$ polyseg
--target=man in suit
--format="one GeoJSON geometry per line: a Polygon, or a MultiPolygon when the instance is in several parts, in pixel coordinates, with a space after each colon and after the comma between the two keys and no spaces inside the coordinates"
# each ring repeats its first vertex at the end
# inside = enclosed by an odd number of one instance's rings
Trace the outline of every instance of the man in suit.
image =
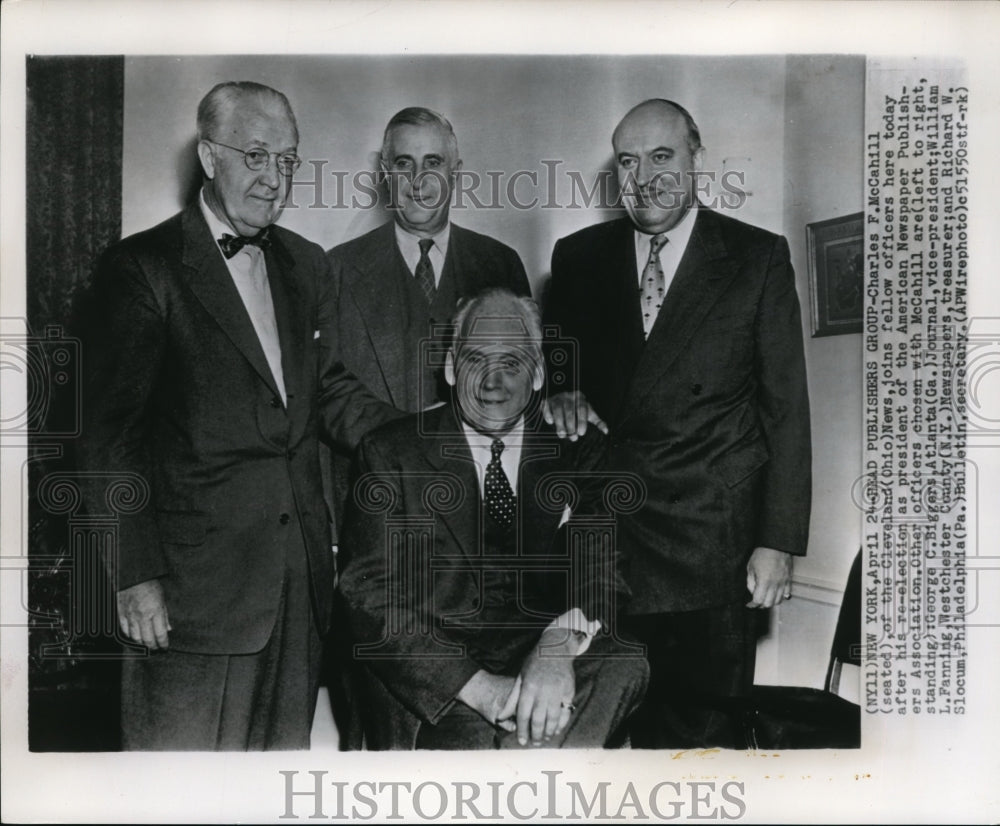
{"type": "Polygon", "coordinates": [[[631,110],[613,132],[613,149],[627,217],[584,229],[555,244],[547,319],[579,344],[579,389],[551,401],[558,430],[575,436],[584,430],[588,404],[610,427],[609,468],[631,470],[645,479],[649,492],[644,506],[624,524],[619,539],[633,596],[628,627],[646,644],[652,680],[645,704],[635,718],[633,745],[655,747],[740,746],[743,701],[753,684],[756,608],[770,608],[790,596],[792,557],[806,551],[811,484],[809,412],[799,308],[786,240],[708,209],[695,197],[704,154],[697,126],[686,109],[668,100],[647,100],[631,110]]]}
{"type": "Polygon", "coordinates": [[[370,676],[363,709],[369,748],[473,749],[533,745],[599,747],[611,744],[645,687],[648,670],[640,652],[624,650],[614,634],[615,610],[627,595],[613,555],[602,556],[605,544],[567,541],[577,511],[597,512],[604,476],[598,471],[605,439],[595,428],[575,444],[558,440],[552,428],[539,423],[537,394],[544,382],[539,312],[531,300],[495,288],[465,302],[455,320],[455,334],[445,367],[445,379],[454,389],[453,402],[381,427],[363,440],[358,455],[358,476],[349,505],[343,544],[349,558],[339,585],[356,640],[355,660],[370,676]]]}
{"type": "MultiPolygon", "coordinates": [[[[458,300],[490,287],[504,287],[520,295],[530,295],[530,287],[520,258],[512,248],[490,237],[463,228],[450,221],[450,208],[455,177],[461,168],[457,139],[448,119],[423,107],[408,107],[395,114],[385,127],[380,162],[387,184],[393,220],[328,252],[338,297],[338,321],[341,355],[346,366],[379,398],[401,410],[415,412],[444,400],[440,364],[427,363],[430,350],[420,344],[431,340],[435,326],[449,323],[458,300]]],[[[335,478],[343,479],[351,457],[342,453],[335,460],[335,478]]],[[[336,511],[341,508],[347,492],[341,485],[334,498],[336,511]]]]}
{"type": "MultiPolygon", "coordinates": [[[[130,639],[151,649],[147,657],[124,659],[122,683],[122,724],[125,749],[288,749],[308,747],[317,690],[321,638],[330,623],[334,579],[328,514],[322,497],[317,438],[320,432],[354,445],[365,428],[394,415],[392,409],[368,395],[335,359],[332,280],[321,248],[276,225],[297,166],[298,130],[289,102],[282,93],[253,82],[228,82],[215,86],[199,104],[197,149],[205,180],[196,202],[164,223],[120,241],[104,255],[94,283],[94,313],[86,340],[84,422],[78,462],[88,476],[129,474],[146,485],[149,500],[134,515],[121,518],[114,569],[121,629],[130,639]]],[[[87,506],[96,514],[106,509],[101,494],[90,489],[87,506]]]]}

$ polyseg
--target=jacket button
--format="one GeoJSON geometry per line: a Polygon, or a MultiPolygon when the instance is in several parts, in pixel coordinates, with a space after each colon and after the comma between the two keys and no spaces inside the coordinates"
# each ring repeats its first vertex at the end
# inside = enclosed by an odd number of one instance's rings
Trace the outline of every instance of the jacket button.
{"type": "Polygon", "coordinates": [[[700,395],[702,391],[702,384],[695,384],[691,386],[691,391],[693,395],[700,395]]]}
{"type": "Polygon", "coordinates": [[[290,521],[290,515],[287,513],[281,513],[279,517],[279,523],[282,525],[287,525],[290,521]]]}
{"type": "Polygon", "coordinates": [[[269,402],[269,403],[272,408],[279,408],[283,405],[278,397],[272,397],[269,402]]]}

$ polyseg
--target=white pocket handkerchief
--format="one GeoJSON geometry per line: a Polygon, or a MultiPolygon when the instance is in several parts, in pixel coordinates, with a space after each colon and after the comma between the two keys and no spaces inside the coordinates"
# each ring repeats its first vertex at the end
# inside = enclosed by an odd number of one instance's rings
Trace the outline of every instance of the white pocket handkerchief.
{"type": "Polygon", "coordinates": [[[571,509],[569,505],[565,505],[557,529],[560,528],[569,521],[571,514],[571,509]]]}

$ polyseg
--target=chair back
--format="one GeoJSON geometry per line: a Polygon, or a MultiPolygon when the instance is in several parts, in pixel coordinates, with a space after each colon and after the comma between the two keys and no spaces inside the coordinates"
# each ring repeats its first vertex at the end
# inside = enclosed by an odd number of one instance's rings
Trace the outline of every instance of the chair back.
{"type": "Polygon", "coordinates": [[[860,548],[852,564],[846,585],[834,635],[826,681],[826,690],[837,693],[842,664],[861,665],[861,580],[862,551],[860,548]]]}

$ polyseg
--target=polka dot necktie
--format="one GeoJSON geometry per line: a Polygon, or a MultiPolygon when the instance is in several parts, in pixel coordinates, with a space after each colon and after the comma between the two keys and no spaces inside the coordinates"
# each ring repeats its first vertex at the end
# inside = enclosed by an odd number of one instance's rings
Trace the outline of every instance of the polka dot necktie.
{"type": "Polygon", "coordinates": [[[662,304],[665,292],[665,276],[659,260],[659,252],[668,241],[666,234],[662,233],[652,237],[650,244],[650,253],[642,275],[641,291],[641,306],[644,336],[648,338],[662,304]]]}
{"type": "Polygon", "coordinates": [[[492,457],[486,468],[484,484],[487,511],[494,521],[501,527],[507,527],[511,525],[516,513],[516,500],[508,478],[502,466],[500,457],[505,447],[504,442],[499,439],[494,439],[491,446],[492,457]]]}
{"type": "Polygon", "coordinates": [[[429,258],[429,251],[434,244],[433,239],[426,238],[419,240],[420,256],[415,272],[415,276],[429,303],[433,302],[436,290],[434,267],[429,258]]]}

